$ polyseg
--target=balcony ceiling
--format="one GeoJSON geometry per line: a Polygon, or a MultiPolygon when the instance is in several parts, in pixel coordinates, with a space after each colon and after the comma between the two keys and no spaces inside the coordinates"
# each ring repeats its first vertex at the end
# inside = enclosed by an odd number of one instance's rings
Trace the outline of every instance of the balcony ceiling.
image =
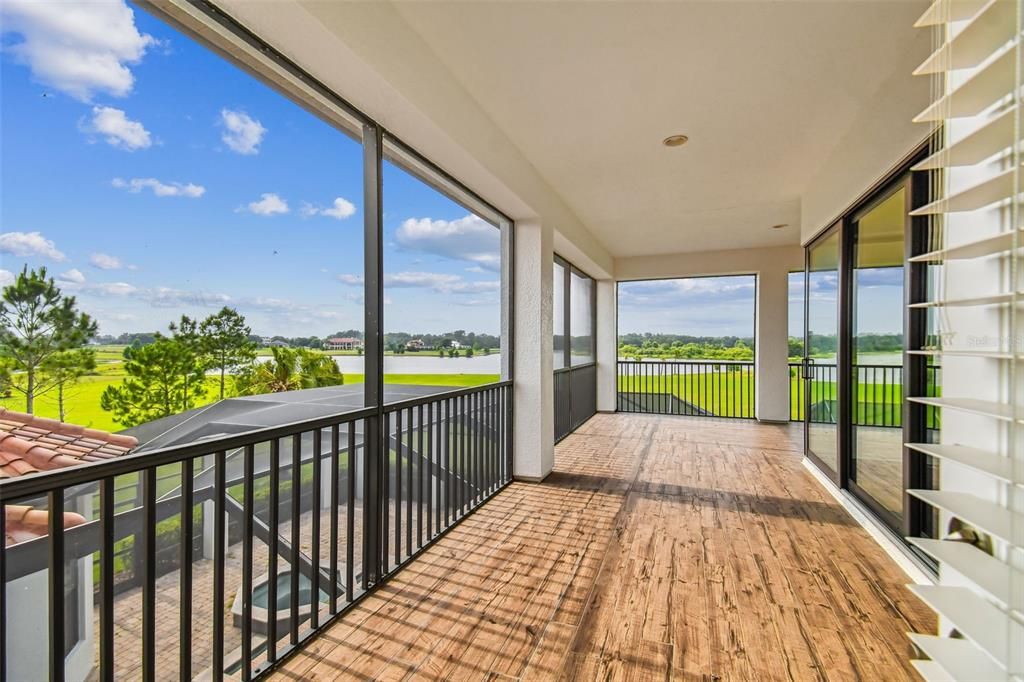
{"type": "Polygon", "coordinates": [[[911,26],[927,2],[845,2],[518,3],[412,2],[395,4],[405,21],[419,34],[467,92],[515,144],[594,235],[615,256],[785,244],[799,242],[800,197],[858,114],[902,60],[916,34],[911,26]],[[687,146],[669,150],[660,140],[677,132],[691,136],[687,146]],[[777,223],[789,223],[787,230],[770,230],[777,223]]]}

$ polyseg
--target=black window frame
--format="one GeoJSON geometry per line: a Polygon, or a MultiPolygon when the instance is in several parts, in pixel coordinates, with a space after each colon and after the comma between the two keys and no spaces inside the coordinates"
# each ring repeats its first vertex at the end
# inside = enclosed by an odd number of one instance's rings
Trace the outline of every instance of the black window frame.
{"type": "MultiPolygon", "coordinates": [[[[557,443],[572,433],[596,413],[596,371],[598,351],[597,330],[597,280],[558,254],[554,254],[552,272],[554,279],[554,265],[560,266],[563,270],[561,286],[563,293],[562,307],[563,329],[562,366],[554,368],[554,439],[557,443]],[[590,281],[590,335],[593,354],[588,362],[572,364],[572,275],[590,281]]],[[[552,282],[555,287],[560,284],[552,282]]]]}
{"type": "Polygon", "coordinates": [[[844,396],[837,421],[839,469],[833,477],[807,449],[807,409],[805,404],[804,451],[810,461],[851,499],[877,521],[877,525],[921,568],[933,574],[938,570],[934,560],[910,545],[904,537],[935,537],[937,532],[930,506],[907,493],[907,489],[932,488],[937,482],[928,456],[903,446],[902,481],[904,504],[902,516],[894,515],[858,488],[851,476],[852,428],[850,374],[852,370],[852,320],[853,304],[851,287],[854,226],[858,217],[902,186],[906,189],[904,241],[903,395],[901,412],[904,442],[924,441],[929,417],[926,406],[906,400],[906,396],[926,395],[928,388],[928,357],[910,351],[924,346],[927,329],[926,310],[908,307],[910,303],[927,299],[927,264],[909,260],[930,250],[931,220],[929,216],[911,216],[910,211],[930,202],[931,184],[928,170],[914,170],[914,166],[941,147],[941,131],[936,131],[918,145],[823,229],[805,244],[805,358],[807,351],[806,335],[808,298],[806,289],[809,248],[834,229],[838,231],[840,242],[838,309],[839,323],[837,358],[838,395],[844,396]]]}
{"type": "MultiPolygon", "coordinates": [[[[135,0],[137,5],[294,103],[362,145],[364,282],[364,407],[372,412],[366,417],[365,448],[366,488],[379,491],[382,482],[376,478],[382,466],[388,405],[384,393],[384,307],[383,163],[386,159],[497,227],[501,233],[502,373],[495,385],[510,383],[514,375],[514,303],[515,221],[368,114],[359,109],[232,16],[208,0],[187,0],[181,4],[135,0]]],[[[377,505],[369,503],[364,519],[363,565],[365,583],[372,588],[388,575],[379,545],[382,523],[377,505]]],[[[507,408],[510,444],[514,442],[514,397],[507,408]]],[[[431,400],[459,393],[462,389],[456,387],[430,395],[431,400]]]]}

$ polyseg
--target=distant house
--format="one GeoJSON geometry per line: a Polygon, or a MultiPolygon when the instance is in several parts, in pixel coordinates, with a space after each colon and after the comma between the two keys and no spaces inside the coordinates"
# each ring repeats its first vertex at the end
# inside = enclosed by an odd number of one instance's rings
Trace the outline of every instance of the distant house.
{"type": "Polygon", "coordinates": [[[426,344],[420,339],[412,339],[405,344],[405,348],[408,350],[417,351],[427,348],[426,344]]]}
{"type": "Polygon", "coordinates": [[[462,349],[468,347],[456,340],[451,340],[449,343],[449,347],[456,350],[462,349]]]}
{"type": "Polygon", "coordinates": [[[352,337],[332,337],[325,340],[322,344],[323,350],[355,350],[362,347],[364,345],[360,339],[352,337]]]}

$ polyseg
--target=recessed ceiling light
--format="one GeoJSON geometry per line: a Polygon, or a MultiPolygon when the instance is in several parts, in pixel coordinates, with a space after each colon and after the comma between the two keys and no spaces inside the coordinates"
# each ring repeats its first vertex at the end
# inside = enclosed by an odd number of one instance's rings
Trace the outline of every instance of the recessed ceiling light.
{"type": "Polygon", "coordinates": [[[785,228],[789,226],[789,225],[784,223],[782,224],[776,224],[771,226],[771,229],[778,230],[776,229],[781,229],[785,228]]]}
{"type": "Polygon", "coordinates": [[[664,139],[663,142],[664,145],[670,147],[678,147],[686,144],[689,138],[685,135],[681,134],[672,135],[664,139]]]}

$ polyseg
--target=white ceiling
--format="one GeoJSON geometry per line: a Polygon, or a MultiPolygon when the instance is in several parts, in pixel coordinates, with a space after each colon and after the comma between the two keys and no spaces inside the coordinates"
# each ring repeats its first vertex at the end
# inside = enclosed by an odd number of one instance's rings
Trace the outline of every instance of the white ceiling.
{"type": "Polygon", "coordinates": [[[880,0],[637,3],[451,2],[396,2],[396,9],[464,88],[610,252],[617,257],[672,252],[790,244],[799,242],[800,196],[865,104],[894,70],[915,34],[911,26],[926,4],[922,1],[880,0]],[[660,140],[676,132],[691,136],[686,147],[664,148],[660,140]],[[789,223],[787,230],[770,230],[776,223],[789,223]]]}

